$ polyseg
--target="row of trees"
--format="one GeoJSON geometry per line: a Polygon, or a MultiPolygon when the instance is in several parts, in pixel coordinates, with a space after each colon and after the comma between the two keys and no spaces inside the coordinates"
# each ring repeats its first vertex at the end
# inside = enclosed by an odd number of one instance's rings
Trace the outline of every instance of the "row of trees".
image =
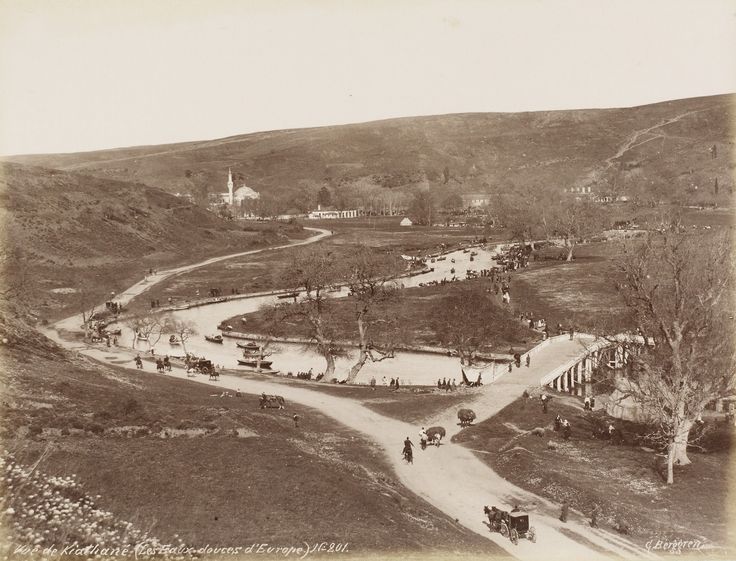
{"type": "Polygon", "coordinates": [[[197,334],[194,324],[188,321],[178,319],[168,314],[160,315],[162,314],[149,313],[130,316],[123,324],[134,332],[134,346],[139,338],[146,341],[150,350],[160,341],[162,337],[172,335],[176,336],[182,346],[183,351],[187,354],[186,343],[192,336],[197,334]]]}

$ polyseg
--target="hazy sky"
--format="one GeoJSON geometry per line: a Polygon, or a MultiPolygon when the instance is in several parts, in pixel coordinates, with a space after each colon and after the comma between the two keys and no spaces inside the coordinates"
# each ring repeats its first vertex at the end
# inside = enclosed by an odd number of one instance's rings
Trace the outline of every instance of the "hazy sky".
{"type": "Polygon", "coordinates": [[[253,131],[366,121],[388,117],[463,112],[507,111],[639,105],[655,101],[736,91],[736,0],[499,0],[407,1],[151,0],[0,0],[0,154],[71,151],[214,138],[253,131]]]}

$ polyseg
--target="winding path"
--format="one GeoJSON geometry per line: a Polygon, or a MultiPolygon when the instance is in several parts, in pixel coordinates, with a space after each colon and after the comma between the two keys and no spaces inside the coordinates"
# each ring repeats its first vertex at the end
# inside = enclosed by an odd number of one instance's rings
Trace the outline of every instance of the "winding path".
{"type": "MultiPolygon", "coordinates": [[[[222,375],[218,381],[209,382],[199,378],[197,382],[231,390],[240,390],[249,394],[278,393],[288,400],[313,408],[358,432],[381,447],[400,480],[406,487],[461,524],[496,543],[515,557],[524,560],[551,559],[583,561],[616,558],[651,558],[655,557],[622,537],[599,529],[593,529],[580,517],[572,516],[566,525],[558,521],[559,506],[519,488],[502,478],[465,447],[450,443],[449,436],[458,431],[455,416],[456,406],[442,414],[435,421],[451,428],[446,444],[416,452],[413,466],[405,464],[400,454],[402,440],[409,435],[416,442],[417,426],[384,416],[365,407],[358,401],[334,396],[301,387],[222,375]],[[482,510],[483,505],[512,505],[517,503],[525,505],[532,515],[532,522],[537,532],[537,544],[522,539],[515,547],[508,539],[489,531],[482,510]]],[[[516,399],[527,387],[537,385],[541,376],[585,350],[585,336],[570,341],[561,340],[549,343],[534,355],[530,368],[515,369],[514,373],[500,377],[473,397],[471,405],[484,418],[488,418],[516,399]]],[[[78,315],[55,324],[46,334],[64,346],[104,363],[132,367],[132,352],[126,349],[97,347],[62,339],[58,330],[76,329],[80,322],[78,315]]],[[[124,303],[165,278],[221,260],[267,250],[263,249],[215,258],[199,263],[162,272],[153,279],[136,284],[118,297],[124,303]]],[[[321,230],[319,234],[303,241],[282,247],[312,243],[329,235],[329,231],[321,230]]],[[[188,379],[183,369],[175,367],[169,375],[176,378],[188,379]]]]}

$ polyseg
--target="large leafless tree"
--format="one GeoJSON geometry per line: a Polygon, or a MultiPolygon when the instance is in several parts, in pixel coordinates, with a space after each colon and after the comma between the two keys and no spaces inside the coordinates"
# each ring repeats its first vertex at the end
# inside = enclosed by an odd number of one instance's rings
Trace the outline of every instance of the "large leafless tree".
{"type": "Polygon", "coordinates": [[[332,320],[335,303],[328,295],[336,280],[335,269],[335,256],[331,250],[323,246],[312,246],[294,252],[286,274],[287,285],[299,290],[299,296],[295,302],[281,304],[271,308],[268,312],[268,320],[270,335],[281,335],[288,322],[296,320],[307,326],[310,341],[315,345],[317,352],[326,360],[326,368],[322,381],[329,381],[334,378],[337,357],[344,355],[344,349],[338,341],[339,334],[332,320]]]}
{"type": "Polygon", "coordinates": [[[401,319],[396,313],[396,306],[400,304],[401,294],[398,284],[393,280],[402,270],[404,264],[394,256],[376,251],[366,246],[360,245],[344,264],[344,281],[350,290],[350,297],[356,320],[358,334],[359,352],[357,360],[350,369],[347,380],[351,383],[355,381],[360,371],[367,361],[377,362],[394,357],[397,344],[404,340],[401,319]]]}
{"type": "Polygon", "coordinates": [[[734,265],[730,232],[724,231],[711,234],[688,234],[674,221],[666,230],[652,234],[640,245],[628,249],[620,265],[624,278],[620,290],[627,305],[632,311],[642,335],[653,344],[645,345],[634,355],[624,375],[625,392],[650,414],[656,422],[657,434],[667,449],[667,483],[674,481],[674,466],[690,463],[687,452],[691,429],[709,403],[734,392],[734,265]]]}

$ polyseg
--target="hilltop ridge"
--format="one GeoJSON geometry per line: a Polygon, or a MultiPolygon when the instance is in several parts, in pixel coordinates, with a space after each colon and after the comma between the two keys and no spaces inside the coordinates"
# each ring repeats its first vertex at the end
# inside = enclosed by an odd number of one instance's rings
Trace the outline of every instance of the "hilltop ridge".
{"type": "Polygon", "coordinates": [[[544,189],[590,184],[600,187],[677,197],[689,189],[711,186],[717,177],[721,186],[732,185],[732,130],[736,93],[663,102],[631,108],[505,113],[470,113],[400,118],[357,124],[261,132],[218,139],[153,146],[142,146],[69,154],[11,156],[7,160],[79,172],[105,178],[141,183],[171,192],[191,192],[204,189],[214,192],[223,190],[229,167],[238,180],[263,193],[285,196],[326,185],[334,191],[358,183],[393,189],[409,189],[418,185],[449,183],[443,172],[447,171],[450,187],[468,191],[509,190],[521,185],[544,189]],[[715,144],[718,156],[713,158],[710,150],[715,144]]]}

